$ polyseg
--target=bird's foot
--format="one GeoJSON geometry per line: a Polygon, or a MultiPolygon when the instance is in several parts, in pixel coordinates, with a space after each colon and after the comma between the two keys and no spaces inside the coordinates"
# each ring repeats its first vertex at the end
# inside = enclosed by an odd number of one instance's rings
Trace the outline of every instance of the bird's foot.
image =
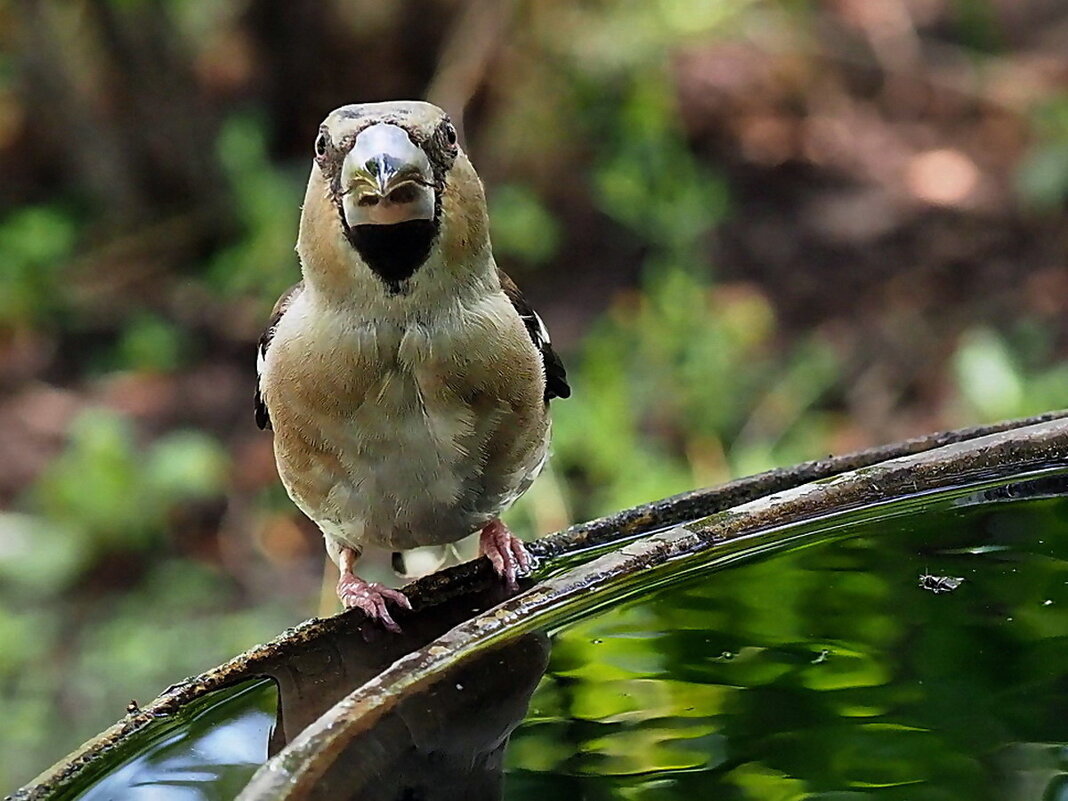
{"type": "Polygon", "coordinates": [[[508,587],[513,590],[516,586],[516,577],[519,572],[526,573],[531,569],[531,558],[521,540],[514,535],[510,531],[499,519],[495,519],[485,526],[480,533],[479,550],[480,555],[485,555],[490,561],[496,573],[505,579],[508,587]]]}
{"type": "Polygon", "coordinates": [[[387,600],[402,608],[410,610],[412,605],[403,593],[386,587],[378,583],[369,583],[350,572],[343,572],[337,586],[337,595],[346,609],[358,608],[364,612],[369,619],[380,621],[386,629],[399,633],[401,630],[388,611],[387,600]]]}

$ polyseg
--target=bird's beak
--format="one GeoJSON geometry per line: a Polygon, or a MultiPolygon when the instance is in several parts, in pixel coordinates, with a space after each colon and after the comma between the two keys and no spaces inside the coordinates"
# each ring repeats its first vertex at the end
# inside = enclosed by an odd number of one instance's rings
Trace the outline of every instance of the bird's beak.
{"type": "Polygon", "coordinates": [[[346,221],[351,228],[360,225],[387,225],[419,219],[430,220],[434,218],[435,194],[432,168],[424,151],[412,142],[406,131],[394,124],[379,123],[370,126],[359,133],[343,163],[341,177],[342,205],[346,221]]]}

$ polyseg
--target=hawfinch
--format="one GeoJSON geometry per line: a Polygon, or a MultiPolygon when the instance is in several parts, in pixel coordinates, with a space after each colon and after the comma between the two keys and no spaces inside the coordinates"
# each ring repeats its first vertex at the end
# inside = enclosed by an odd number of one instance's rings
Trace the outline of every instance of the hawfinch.
{"type": "Polygon", "coordinates": [[[487,556],[498,574],[514,587],[516,573],[529,567],[529,554],[498,516],[532,485],[549,453],[549,400],[570,395],[563,365],[553,350],[544,324],[492,258],[484,186],[457,141],[457,133],[444,111],[423,101],[347,105],[332,111],[319,128],[296,244],[304,279],[280,298],[259,344],[255,416],[260,428],[272,428],[278,472],[291,500],[321,528],[329,555],[341,571],[337,592],[346,608],[358,607],[391,630],[398,630],[386,602],[408,607],[404,594],[360,579],[352,569],[366,545],[395,551],[454,542],[480,530],[480,554],[487,556]]]}

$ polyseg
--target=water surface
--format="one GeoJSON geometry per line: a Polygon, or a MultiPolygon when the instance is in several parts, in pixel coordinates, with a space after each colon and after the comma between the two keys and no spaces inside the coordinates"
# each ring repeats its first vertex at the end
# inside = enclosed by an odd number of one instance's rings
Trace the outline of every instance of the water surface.
{"type": "Polygon", "coordinates": [[[953,799],[1068,799],[1068,502],[1063,475],[970,492],[941,493],[908,502],[909,515],[884,519],[894,508],[877,509],[878,520],[859,518],[832,536],[798,539],[789,550],[757,555],[726,570],[699,575],[553,631],[550,664],[505,754],[504,798],[775,799],[880,799],[910,801],[953,799]],[[935,593],[919,585],[923,574],[964,579],[954,591],[935,593]]]}
{"type": "Polygon", "coordinates": [[[235,797],[267,757],[269,735],[275,720],[278,694],[271,679],[251,681],[213,693],[187,707],[179,714],[159,719],[100,762],[98,769],[83,775],[79,784],[61,797],[90,801],[221,801],[235,797]]]}

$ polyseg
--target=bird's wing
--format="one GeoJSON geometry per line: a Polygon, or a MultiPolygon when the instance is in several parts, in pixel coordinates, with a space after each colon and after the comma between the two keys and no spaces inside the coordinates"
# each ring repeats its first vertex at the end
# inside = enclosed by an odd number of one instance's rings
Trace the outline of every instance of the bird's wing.
{"type": "Polygon", "coordinates": [[[271,429],[271,423],[269,412],[262,394],[262,379],[266,356],[279,321],[295,298],[304,290],[303,280],[291,287],[283,293],[275,305],[267,326],[258,341],[256,365],[257,371],[257,381],[254,402],[256,424],[261,429],[271,429]]]}
{"type": "Polygon", "coordinates": [[[546,379],[545,400],[548,401],[555,397],[568,398],[572,392],[567,382],[565,369],[559,357],[552,348],[548,332],[543,322],[527,301],[513,281],[502,271],[498,268],[498,273],[503,291],[519,315],[534,345],[541,355],[546,379]]]}

